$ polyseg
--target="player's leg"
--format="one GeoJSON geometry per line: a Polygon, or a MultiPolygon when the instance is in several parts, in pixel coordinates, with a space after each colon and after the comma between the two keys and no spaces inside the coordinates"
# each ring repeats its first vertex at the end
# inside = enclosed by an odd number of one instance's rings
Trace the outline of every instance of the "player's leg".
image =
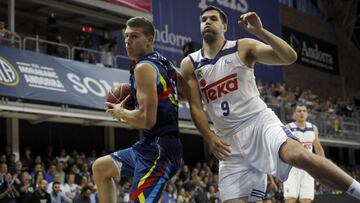
{"type": "Polygon", "coordinates": [[[288,197],[284,199],[286,200],[283,202],[288,203],[296,203],[296,201],[297,199],[292,197],[288,197]]]}
{"type": "Polygon", "coordinates": [[[133,170],[135,161],[134,162],[135,156],[131,147],[127,149],[120,150],[109,155],[104,156],[97,159],[92,166],[93,174],[94,181],[97,187],[99,198],[100,203],[116,203],[116,186],[114,180],[115,178],[119,180],[120,178],[120,173],[123,175],[131,175],[133,170]]]}
{"type": "Polygon", "coordinates": [[[287,180],[283,182],[283,188],[285,203],[295,203],[298,197],[299,197],[300,189],[301,174],[299,174],[299,170],[301,169],[293,168],[292,168],[289,174],[289,176],[287,180]]]}
{"type": "Polygon", "coordinates": [[[314,198],[315,188],[315,183],[314,178],[310,176],[307,172],[302,170],[302,174],[301,185],[299,195],[300,203],[311,203],[314,198]]]}
{"type": "Polygon", "coordinates": [[[180,167],[182,157],[177,155],[173,156],[168,152],[167,147],[175,146],[179,147],[180,140],[172,138],[167,139],[165,138],[160,138],[151,142],[142,142],[141,147],[136,147],[136,149],[138,156],[136,160],[136,166],[134,170],[134,176],[132,188],[131,187],[130,201],[135,203],[140,202],[158,202],[161,196],[163,189],[165,185],[176,173],[180,167]],[[160,144],[167,145],[160,147],[160,144]]]}
{"type": "Polygon", "coordinates": [[[248,137],[253,136],[253,132],[254,126],[252,125],[243,129],[234,135],[222,137],[227,143],[234,143],[230,146],[232,154],[224,161],[220,161],[219,170],[219,183],[220,199],[225,203],[233,203],[256,202],[261,203],[265,196],[267,181],[267,175],[254,168],[250,163],[249,165],[248,154],[243,150],[247,147],[251,147],[249,141],[248,137]]]}
{"type": "Polygon", "coordinates": [[[119,171],[110,155],[109,155],[97,158],[92,167],[93,172],[93,176],[95,184],[96,184],[99,197],[99,202],[102,203],[115,203],[116,201],[116,186],[114,181],[113,178],[118,177],[120,177],[119,171]]]}
{"type": "Polygon", "coordinates": [[[295,167],[303,169],[320,182],[328,186],[339,190],[346,191],[354,180],[351,177],[329,160],[315,154],[311,153],[304,149],[302,145],[298,142],[289,138],[285,143],[281,146],[279,154],[281,159],[285,162],[295,167]]]}

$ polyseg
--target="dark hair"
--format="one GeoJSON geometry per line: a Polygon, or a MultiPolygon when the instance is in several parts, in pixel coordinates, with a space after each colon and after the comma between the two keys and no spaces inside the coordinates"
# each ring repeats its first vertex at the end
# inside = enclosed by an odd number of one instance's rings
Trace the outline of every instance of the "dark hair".
{"type": "Polygon", "coordinates": [[[148,19],[144,17],[138,16],[139,17],[134,17],[129,19],[126,24],[129,27],[137,27],[142,28],[144,36],[154,36],[155,34],[155,29],[153,24],[148,19]]]}
{"type": "Polygon", "coordinates": [[[302,107],[303,105],[307,110],[307,105],[306,104],[302,102],[298,102],[297,104],[296,102],[295,109],[298,107],[302,107]]]}
{"type": "Polygon", "coordinates": [[[201,16],[207,11],[214,10],[218,12],[223,23],[226,24],[228,23],[228,19],[226,14],[219,8],[215,6],[209,6],[205,8],[201,11],[201,15],[199,16],[201,16]]]}

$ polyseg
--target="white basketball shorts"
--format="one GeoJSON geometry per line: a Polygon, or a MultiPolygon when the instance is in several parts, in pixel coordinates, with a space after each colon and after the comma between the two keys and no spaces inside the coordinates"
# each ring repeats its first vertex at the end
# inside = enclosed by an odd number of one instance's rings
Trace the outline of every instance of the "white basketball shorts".
{"type": "Polygon", "coordinates": [[[303,199],[309,199],[313,200],[314,198],[314,189],[315,191],[314,184],[314,178],[304,170],[293,167],[291,170],[288,178],[283,184],[284,191],[284,195],[285,199],[293,198],[298,199],[296,198],[303,199]]]}
{"type": "Polygon", "coordinates": [[[287,179],[291,166],[280,160],[279,153],[280,146],[290,137],[295,139],[290,131],[284,126],[271,109],[264,109],[257,117],[252,124],[242,129],[234,135],[224,136],[222,138],[231,145],[231,154],[225,161],[220,161],[219,172],[219,184],[220,196],[222,201],[244,197],[248,197],[249,202],[261,201],[264,198],[267,184],[267,174],[271,174],[283,181],[287,179]]]}

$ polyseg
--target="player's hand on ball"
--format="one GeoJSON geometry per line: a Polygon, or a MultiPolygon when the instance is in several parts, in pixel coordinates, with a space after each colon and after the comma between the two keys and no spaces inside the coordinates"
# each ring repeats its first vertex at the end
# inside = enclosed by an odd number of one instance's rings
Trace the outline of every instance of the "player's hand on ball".
{"type": "Polygon", "coordinates": [[[125,110],[124,105],[128,100],[129,100],[130,96],[129,94],[126,98],[119,103],[118,104],[107,102],[106,103],[107,107],[108,106],[107,112],[111,113],[113,117],[114,118],[118,120],[122,120],[123,119],[122,116],[123,115],[125,110]]]}

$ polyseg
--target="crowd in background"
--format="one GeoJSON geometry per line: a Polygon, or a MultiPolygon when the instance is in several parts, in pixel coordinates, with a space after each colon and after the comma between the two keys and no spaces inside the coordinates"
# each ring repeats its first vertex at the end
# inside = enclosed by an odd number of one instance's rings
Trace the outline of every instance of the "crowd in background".
{"type": "Polygon", "coordinates": [[[265,84],[260,81],[257,81],[257,85],[261,96],[266,103],[275,110],[276,109],[284,110],[284,118],[281,119],[286,123],[294,121],[293,114],[294,107],[298,102],[306,105],[308,109],[308,121],[316,124],[322,135],[337,135],[341,133],[341,123],[344,118],[353,118],[356,113],[354,105],[350,99],[332,98],[325,99],[318,96],[310,90],[302,90],[298,88],[293,89],[288,87],[284,84],[277,83],[269,84],[265,84]]]}
{"type": "MultiPolygon", "coordinates": [[[[33,156],[29,147],[22,155],[20,160],[16,160],[15,154],[0,154],[0,203],[11,203],[40,202],[40,199],[51,199],[52,203],[72,202],[75,203],[97,203],[98,201],[96,190],[92,177],[91,165],[97,157],[103,155],[105,151],[98,155],[94,149],[87,157],[85,153],[74,150],[69,154],[63,148],[56,155],[49,147],[48,154],[41,156],[33,156]]],[[[167,203],[189,203],[220,202],[218,191],[218,161],[213,158],[205,162],[199,162],[193,167],[183,164],[179,172],[166,185],[163,191],[160,202],[167,203]]],[[[118,202],[128,202],[132,181],[128,178],[123,178],[117,182],[118,187],[117,194],[118,202]]],[[[272,202],[282,202],[282,184],[276,179],[271,184],[269,181],[267,198],[272,200],[272,202]]],[[[316,186],[316,194],[341,194],[340,191],[332,190],[317,183],[316,186]]],[[[349,167],[344,169],[356,179],[360,181],[360,167],[349,167]]]]}

